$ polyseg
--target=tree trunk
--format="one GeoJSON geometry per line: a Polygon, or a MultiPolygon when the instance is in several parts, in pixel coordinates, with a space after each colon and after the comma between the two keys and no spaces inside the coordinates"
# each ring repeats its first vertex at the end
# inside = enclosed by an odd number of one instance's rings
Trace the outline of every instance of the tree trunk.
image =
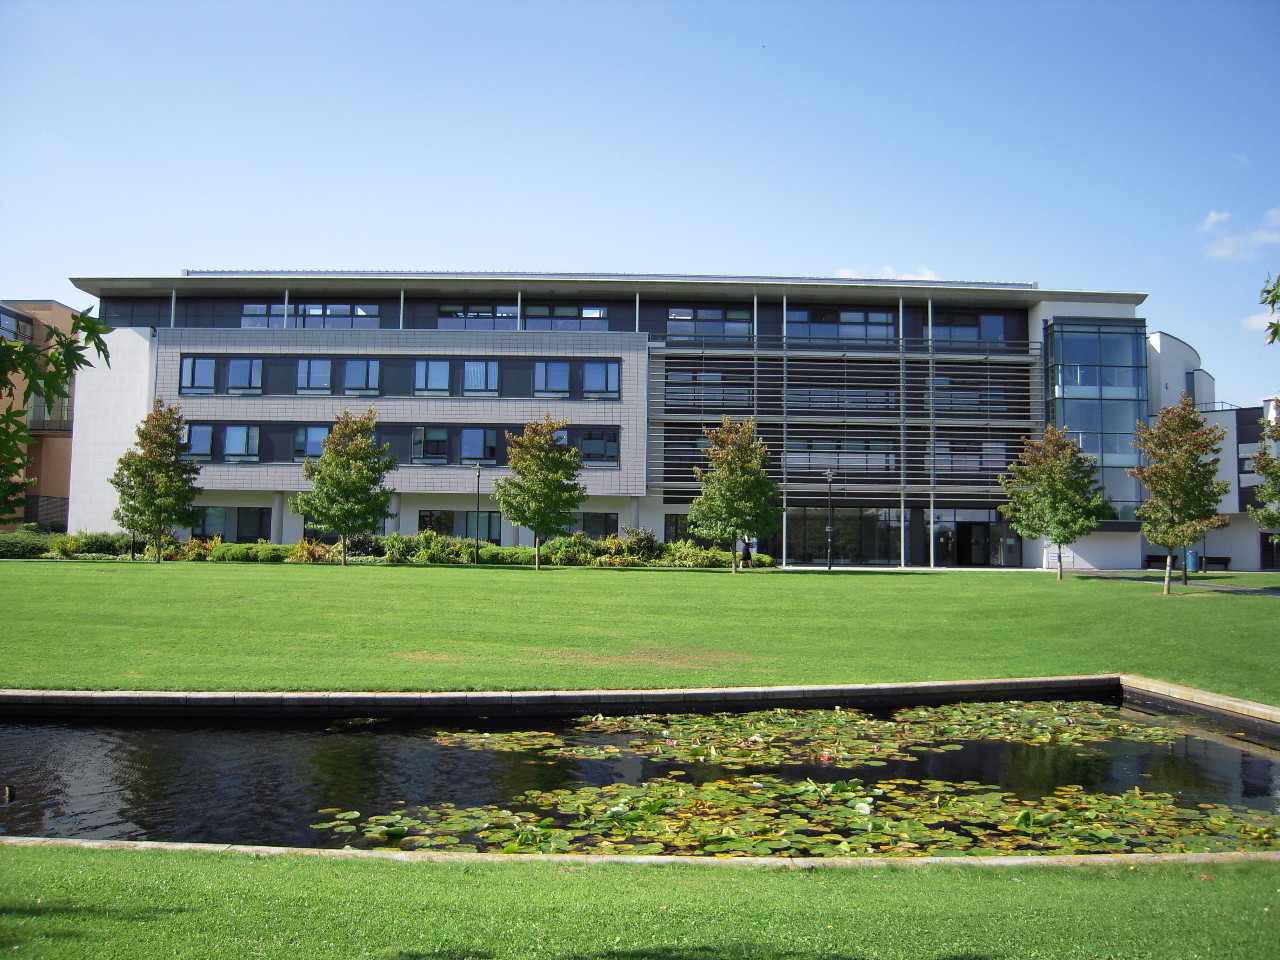
{"type": "Polygon", "coordinates": [[[738,561],[737,544],[736,539],[731,545],[730,553],[731,555],[731,566],[733,575],[738,573],[738,561]]]}
{"type": "Polygon", "coordinates": [[[1173,556],[1173,551],[1171,548],[1167,554],[1163,590],[1163,595],[1167,596],[1170,595],[1171,576],[1173,556]]]}
{"type": "Polygon", "coordinates": [[[340,534],[341,565],[344,567],[347,566],[347,539],[345,533],[340,534]]]}
{"type": "Polygon", "coordinates": [[[1182,564],[1182,585],[1188,585],[1187,548],[1183,547],[1182,564]]]}
{"type": "Polygon", "coordinates": [[[541,538],[535,534],[535,571],[540,571],[540,552],[541,538]]]}
{"type": "Polygon", "coordinates": [[[1063,579],[1063,561],[1061,544],[1057,545],[1057,579],[1060,583],[1063,579]]]}
{"type": "Polygon", "coordinates": [[[160,563],[162,559],[162,549],[163,529],[157,529],[154,536],[155,554],[155,562],[160,563]]]}

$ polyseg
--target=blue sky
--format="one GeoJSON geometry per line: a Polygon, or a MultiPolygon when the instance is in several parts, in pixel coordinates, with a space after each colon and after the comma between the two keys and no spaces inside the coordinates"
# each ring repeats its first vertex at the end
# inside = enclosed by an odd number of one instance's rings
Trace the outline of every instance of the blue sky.
{"type": "Polygon", "coordinates": [[[1145,291],[1148,325],[1190,341],[1218,382],[1218,398],[1243,405],[1280,392],[1280,346],[1264,347],[1258,289],[1280,266],[1280,123],[1275,119],[1280,1],[1108,2],[893,0],[889,2],[389,2],[93,2],[0,0],[0,298],[93,303],[65,280],[70,276],[175,274],[183,268],[553,270],[1032,280],[1047,288],[1145,291]]]}

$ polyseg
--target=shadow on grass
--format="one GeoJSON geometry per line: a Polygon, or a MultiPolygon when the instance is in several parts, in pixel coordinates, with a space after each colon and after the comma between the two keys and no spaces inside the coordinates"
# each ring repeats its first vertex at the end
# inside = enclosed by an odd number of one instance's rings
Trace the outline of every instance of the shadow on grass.
{"type": "Polygon", "coordinates": [[[34,936],[47,940],[82,940],[87,935],[79,930],[60,928],[51,925],[63,921],[84,919],[95,927],[103,921],[110,922],[150,923],[164,920],[183,911],[178,909],[124,909],[107,907],[30,903],[16,904],[10,901],[0,900],[0,950],[18,950],[21,943],[30,942],[34,936]],[[36,920],[39,926],[26,926],[28,920],[36,920]]]}
{"type": "MultiPolygon", "coordinates": [[[[600,952],[549,954],[557,960],[868,960],[865,956],[821,950],[762,949],[758,943],[726,946],[706,945],[683,947],[662,947],[658,946],[630,949],[607,949],[600,952]]],[[[496,955],[484,951],[452,948],[430,951],[403,951],[389,955],[389,960],[492,960],[496,955]]],[[[964,953],[933,956],[921,954],[922,960],[996,960],[989,954],[964,953]]]]}

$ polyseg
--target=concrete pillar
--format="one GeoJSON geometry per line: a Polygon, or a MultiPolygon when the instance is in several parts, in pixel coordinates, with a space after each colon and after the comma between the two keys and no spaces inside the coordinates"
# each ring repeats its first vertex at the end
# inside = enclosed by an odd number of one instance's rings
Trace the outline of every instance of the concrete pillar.
{"type": "Polygon", "coordinates": [[[274,495],[271,518],[271,542],[277,544],[283,543],[284,520],[287,507],[286,493],[282,491],[276,491],[274,495]]]}

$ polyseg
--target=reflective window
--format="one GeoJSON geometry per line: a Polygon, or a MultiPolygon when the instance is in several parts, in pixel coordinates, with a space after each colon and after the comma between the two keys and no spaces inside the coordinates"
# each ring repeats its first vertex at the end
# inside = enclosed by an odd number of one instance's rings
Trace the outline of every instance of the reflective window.
{"type": "Polygon", "coordinates": [[[180,394],[212,394],[215,390],[215,359],[211,357],[183,357],[181,361],[180,380],[180,394]]]}
{"type": "Polygon", "coordinates": [[[501,513],[497,511],[467,511],[465,518],[465,536],[469,539],[477,539],[497,545],[501,543],[501,513]]]}
{"type": "Polygon", "coordinates": [[[584,464],[617,464],[619,456],[618,428],[593,428],[581,430],[579,446],[584,464]]]}
{"type": "Polygon", "coordinates": [[[375,359],[371,360],[361,359],[349,359],[344,362],[344,394],[349,395],[377,395],[379,391],[379,361],[375,359]]]}
{"type": "Polygon", "coordinates": [[[226,425],[224,439],[224,459],[231,462],[242,462],[257,461],[259,457],[259,427],[250,425],[226,425]]]}
{"type": "Polygon", "coordinates": [[[589,361],[583,363],[583,394],[585,399],[616,399],[619,395],[619,385],[620,363],[616,361],[589,361]]]}
{"type": "Polygon", "coordinates": [[[564,361],[537,361],[534,366],[534,397],[569,397],[569,388],[570,364],[564,361]]]}
{"type": "Polygon", "coordinates": [[[297,372],[296,389],[299,394],[327,394],[331,392],[331,361],[327,359],[299,359],[297,363],[297,372]]]}
{"type": "Polygon", "coordinates": [[[593,332],[608,331],[607,308],[603,306],[562,305],[528,305],[525,310],[524,329],[532,331],[577,332],[593,332]]]}
{"type": "Polygon", "coordinates": [[[889,341],[897,338],[897,326],[896,315],[892,312],[856,310],[841,310],[826,308],[788,310],[786,314],[786,331],[788,338],[825,342],[865,341],[889,341]]]}
{"type": "Polygon", "coordinates": [[[262,360],[258,358],[240,358],[235,357],[227,359],[227,391],[244,394],[249,393],[260,393],[262,388],[262,360]]]}
{"type": "Polygon", "coordinates": [[[518,330],[518,311],[515,305],[507,304],[472,304],[451,303],[439,305],[437,312],[437,328],[444,330],[518,330]]]}
{"type": "Polygon", "coordinates": [[[497,445],[497,433],[496,429],[478,428],[462,428],[461,433],[461,460],[466,463],[492,463],[496,462],[498,450],[497,445]]]}
{"type": "Polygon", "coordinates": [[[224,536],[226,529],[226,507],[202,507],[200,511],[200,517],[192,527],[190,533],[191,537],[206,539],[218,536],[224,536]]]}
{"type": "Polygon", "coordinates": [[[185,428],[184,437],[187,447],[187,451],[183,458],[200,461],[209,461],[212,456],[212,445],[213,427],[209,424],[187,424],[185,428]]]}
{"type": "Polygon", "coordinates": [[[694,339],[717,340],[739,340],[751,337],[751,309],[702,307],[669,307],[666,331],[668,340],[694,339]]]}
{"type": "Polygon", "coordinates": [[[296,428],[294,439],[294,460],[319,457],[323,452],[323,445],[329,433],[329,426],[304,426],[296,428]]]}
{"type": "Polygon", "coordinates": [[[416,395],[448,396],[450,391],[450,363],[446,360],[417,360],[415,364],[414,389],[416,395]]]}
{"type": "Polygon", "coordinates": [[[448,459],[448,430],[444,427],[420,427],[413,428],[411,448],[411,459],[414,464],[445,464],[448,459]]]}

